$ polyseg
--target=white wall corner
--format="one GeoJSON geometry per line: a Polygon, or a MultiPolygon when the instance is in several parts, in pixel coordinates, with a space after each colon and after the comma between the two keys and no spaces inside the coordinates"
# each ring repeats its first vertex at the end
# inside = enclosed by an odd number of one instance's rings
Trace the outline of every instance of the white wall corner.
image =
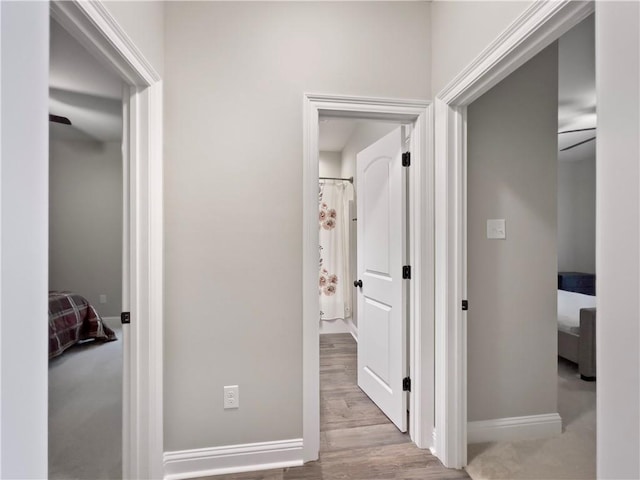
{"type": "Polygon", "coordinates": [[[286,440],[217,447],[169,452],[164,452],[164,480],[177,480],[219,475],[272,469],[299,466],[303,464],[303,439],[286,440]]]}
{"type": "Polygon", "coordinates": [[[429,449],[432,454],[433,455],[437,457],[436,442],[437,433],[435,427],[434,429],[433,427],[431,437],[432,435],[432,441],[431,445],[432,445],[429,449]]]}
{"type": "Polygon", "coordinates": [[[357,344],[358,340],[358,334],[357,325],[353,323],[353,318],[349,318],[347,324],[349,331],[349,332],[356,342],[357,344]]]}
{"type": "Polygon", "coordinates": [[[558,435],[562,432],[562,420],[558,413],[545,414],[516,417],[509,417],[490,420],[468,422],[467,434],[468,436],[468,443],[477,443],[494,441],[499,442],[525,440],[552,437],[558,435]]]}

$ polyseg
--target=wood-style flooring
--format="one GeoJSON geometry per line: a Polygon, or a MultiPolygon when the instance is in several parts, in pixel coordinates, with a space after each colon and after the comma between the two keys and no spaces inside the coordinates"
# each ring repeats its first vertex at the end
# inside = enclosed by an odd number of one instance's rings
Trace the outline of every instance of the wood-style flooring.
{"type": "Polygon", "coordinates": [[[320,336],[320,368],[321,440],[320,459],[300,467],[209,477],[216,480],[337,480],[341,479],[356,480],[458,480],[471,478],[463,470],[446,469],[429,451],[418,449],[411,441],[408,435],[400,433],[397,429],[368,397],[357,387],[356,344],[350,334],[328,334],[320,336]]]}

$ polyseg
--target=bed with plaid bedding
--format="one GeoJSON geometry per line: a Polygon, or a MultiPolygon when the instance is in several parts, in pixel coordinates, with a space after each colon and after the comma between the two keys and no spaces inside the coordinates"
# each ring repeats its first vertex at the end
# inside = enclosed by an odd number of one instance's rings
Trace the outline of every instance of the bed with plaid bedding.
{"type": "Polygon", "coordinates": [[[67,349],[77,343],[85,340],[92,339],[103,341],[112,341],[117,339],[115,332],[105,325],[101,317],[92,305],[82,296],[69,292],[51,291],[49,295],[49,359],[61,354],[67,349]]]}

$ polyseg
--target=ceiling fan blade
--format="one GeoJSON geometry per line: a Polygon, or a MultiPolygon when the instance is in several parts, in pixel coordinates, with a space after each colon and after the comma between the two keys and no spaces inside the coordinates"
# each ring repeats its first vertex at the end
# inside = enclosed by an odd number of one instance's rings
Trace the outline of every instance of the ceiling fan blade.
{"type": "Polygon", "coordinates": [[[560,150],[561,152],[566,151],[573,148],[581,145],[596,139],[595,135],[594,137],[592,137],[583,141],[577,143],[571,146],[564,148],[560,150]]]}
{"type": "Polygon", "coordinates": [[[571,133],[581,132],[585,131],[596,130],[596,127],[590,127],[592,128],[587,128],[571,130],[566,131],[558,132],[558,134],[562,134],[571,133]]]}
{"type": "Polygon", "coordinates": [[[71,121],[66,117],[50,114],[49,115],[49,121],[51,122],[58,123],[66,125],[72,125],[71,121]]]}

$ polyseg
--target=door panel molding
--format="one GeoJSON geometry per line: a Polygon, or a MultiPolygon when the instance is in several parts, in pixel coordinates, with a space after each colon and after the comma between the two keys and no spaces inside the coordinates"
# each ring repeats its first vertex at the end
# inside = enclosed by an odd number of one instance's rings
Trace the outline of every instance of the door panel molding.
{"type": "Polygon", "coordinates": [[[403,380],[407,375],[408,360],[406,291],[409,285],[401,272],[405,263],[407,238],[405,168],[402,164],[403,148],[403,126],[397,126],[394,130],[356,154],[357,209],[358,277],[363,280],[363,286],[357,290],[359,339],[357,369],[357,383],[362,390],[402,432],[407,432],[407,395],[403,389],[403,380]]]}
{"type": "Polygon", "coordinates": [[[410,123],[414,126],[411,138],[412,163],[410,169],[408,215],[410,219],[408,260],[413,267],[413,274],[409,286],[410,305],[409,310],[409,361],[413,386],[409,398],[410,415],[409,430],[412,439],[419,448],[433,448],[434,404],[434,260],[434,173],[432,121],[432,106],[430,102],[418,100],[392,99],[315,94],[303,94],[303,101],[303,353],[303,461],[312,461],[318,458],[320,443],[319,399],[319,330],[318,323],[319,301],[317,291],[317,249],[318,239],[317,220],[318,154],[319,116],[323,114],[410,123]]]}

